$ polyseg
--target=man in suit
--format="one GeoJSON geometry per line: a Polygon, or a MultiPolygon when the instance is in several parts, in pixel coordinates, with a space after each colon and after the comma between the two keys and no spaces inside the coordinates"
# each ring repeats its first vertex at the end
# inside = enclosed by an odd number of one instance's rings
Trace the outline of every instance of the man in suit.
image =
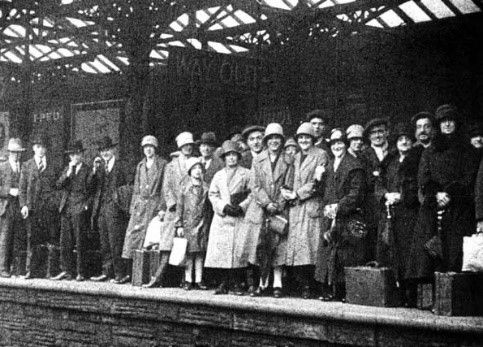
{"type": "Polygon", "coordinates": [[[86,163],[84,163],[83,156],[84,149],[81,141],[75,141],[70,143],[66,152],[69,155],[70,161],[57,182],[57,187],[63,190],[59,210],[61,218],[60,251],[60,261],[61,273],[51,279],[56,280],[71,280],[76,272],[77,274],[76,281],[83,281],[85,272],[85,238],[88,228],[88,205],[92,189],[93,173],[86,163]],[[75,262],[73,255],[74,246],[76,247],[77,259],[75,262]]]}
{"type": "Polygon", "coordinates": [[[215,156],[214,153],[217,146],[217,142],[215,134],[212,132],[206,132],[202,134],[201,139],[198,141],[199,145],[199,150],[201,155],[200,159],[205,168],[204,181],[209,185],[211,182],[215,173],[224,167],[224,163],[222,162],[220,158],[215,156]]]}
{"type": "Polygon", "coordinates": [[[20,159],[21,153],[25,151],[23,147],[20,139],[14,138],[10,138],[7,149],[9,154],[8,160],[0,164],[0,277],[11,277],[10,269],[13,257],[18,255],[14,253],[15,248],[14,243],[14,239],[18,237],[17,234],[22,231],[23,223],[20,213],[20,209],[18,197],[19,193],[19,185],[21,165],[20,159]]]}
{"type": "Polygon", "coordinates": [[[330,130],[329,123],[329,118],[327,112],[319,109],[308,112],[306,116],[307,117],[306,121],[312,125],[316,138],[315,146],[326,151],[330,156],[331,154],[326,138],[330,130]]]}
{"type": "MultiPolygon", "coordinates": [[[[25,278],[28,279],[37,276],[37,268],[39,265],[40,249],[57,235],[58,229],[57,221],[58,213],[55,203],[55,190],[56,174],[52,164],[47,157],[47,149],[48,139],[43,136],[35,136],[32,141],[34,154],[33,158],[29,159],[22,167],[20,178],[19,193],[19,200],[22,218],[26,220],[27,236],[27,256],[26,267],[27,272],[25,278]]],[[[53,256],[49,252],[49,257],[53,256]]]]}
{"type": "Polygon", "coordinates": [[[130,280],[125,263],[121,256],[122,254],[123,244],[128,221],[126,212],[121,208],[122,204],[120,191],[119,188],[128,185],[130,182],[127,174],[119,160],[115,154],[116,144],[111,141],[113,140],[106,135],[99,143],[99,147],[100,157],[95,157],[93,170],[95,193],[93,202],[92,221],[93,226],[97,222],[100,238],[102,261],[102,275],[90,278],[94,281],[105,281],[113,277],[111,283],[121,284],[128,283],[130,280]]]}
{"type": "Polygon", "coordinates": [[[247,126],[242,132],[242,135],[245,141],[249,148],[248,151],[243,152],[241,161],[240,165],[249,169],[251,168],[253,159],[263,150],[263,139],[265,128],[261,126],[257,125],[247,126]]]}

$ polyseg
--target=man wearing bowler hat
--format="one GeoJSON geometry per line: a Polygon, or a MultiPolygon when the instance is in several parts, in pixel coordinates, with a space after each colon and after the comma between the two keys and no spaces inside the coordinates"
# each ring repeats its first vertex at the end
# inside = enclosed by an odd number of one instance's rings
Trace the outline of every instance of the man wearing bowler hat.
{"type": "Polygon", "coordinates": [[[61,220],[60,249],[60,261],[61,273],[51,279],[56,280],[69,280],[74,278],[74,274],[77,274],[76,281],[83,281],[85,278],[85,237],[88,230],[88,218],[89,202],[92,192],[93,172],[83,160],[83,154],[84,150],[82,142],[80,140],[69,143],[66,153],[69,155],[70,161],[57,182],[57,187],[62,190],[62,197],[59,209],[61,220]],[[77,259],[75,260],[73,256],[74,245],[76,247],[77,259]]]}
{"type": "Polygon", "coordinates": [[[25,151],[19,138],[10,138],[7,149],[9,153],[7,161],[0,163],[0,277],[11,277],[10,268],[14,257],[20,256],[14,252],[19,251],[17,243],[13,240],[19,239],[19,235],[23,230],[23,224],[20,212],[19,199],[18,201],[19,191],[19,185],[21,165],[20,159],[21,153],[25,151]]]}
{"type": "MultiPolygon", "coordinates": [[[[49,161],[47,156],[48,138],[44,136],[35,136],[32,141],[34,156],[23,165],[21,170],[19,190],[19,200],[22,218],[26,220],[27,236],[27,244],[26,279],[32,278],[38,276],[38,268],[40,261],[41,248],[58,236],[58,212],[54,197],[56,193],[56,173],[51,162],[49,161]]],[[[49,258],[51,257],[53,248],[49,246],[49,258]]]]}
{"type": "Polygon", "coordinates": [[[100,237],[102,260],[102,275],[90,278],[94,281],[105,281],[111,278],[113,283],[120,284],[126,283],[130,281],[130,276],[126,274],[126,265],[122,257],[123,244],[128,220],[125,211],[121,208],[122,204],[120,200],[119,188],[129,184],[128,176],[115,154],[117,144],[113,142],[111,138],[107,136],[99,140],[98,147],[100,156],[95,158],[93,167],[95,192],[93,202],[93,208],[91,220],[92,225],[97,224],[100,237]]]}

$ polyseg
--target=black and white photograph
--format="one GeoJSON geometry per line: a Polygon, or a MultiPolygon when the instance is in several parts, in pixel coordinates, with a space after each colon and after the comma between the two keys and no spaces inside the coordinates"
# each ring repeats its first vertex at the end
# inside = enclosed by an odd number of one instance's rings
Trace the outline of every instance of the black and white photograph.
{"type": "Polygon", "coordinates": [[[182,346],[205,347],[384,346],[483,347],[483,0],[0,0],[0,346],[182,346]]]}

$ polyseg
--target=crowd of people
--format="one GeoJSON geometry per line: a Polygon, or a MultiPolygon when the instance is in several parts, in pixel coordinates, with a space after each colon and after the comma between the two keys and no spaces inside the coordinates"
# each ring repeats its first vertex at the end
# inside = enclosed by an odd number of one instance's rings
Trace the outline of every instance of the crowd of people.
{"type": "Polygon", "coordinates": [[[56,175],[49,160],[46,138],[38,137],[32,139],[34,156],[26,162],[20,162],[20,154],[26,150],[19,139],[10,138],[8,160],[0,164],[0,277],[10,277],[19,262],[17,235],[25,228],[27,237],[26,279],[34,277],[35,260],[32,256],[40,245],[58,241],[60,245],[60,273],[51,280],[87,280],[85,235],[93,228],[98,231],[102,258],[102,273],[88,279],[123,284],[131,282],[135,252],[143,249],[148,227],[155,217],[160,221],[158,241],[149,245],[160,253],[159,265],[146,288],[163,287],[168,273],[168,262],[175,238],[186,238],[187,245],[183,279],[179,283],[185,290],[215,288],[215,293],[257,296],[270,295],[277,298],[287,295],[296,295],[305,298],[317,297],[325,301],[345,299],[344,267],[366,265],[392,268],[406,306],[415,306],[417,283],[431,282],[435,271],[461,271],[463,236],[483,231],[483,128],[477,124],[464,133],[463,117],[454,105],[441,105],[434,113],[420,112],[407,122],[391,127],[387,119],[373,118],[365,126],[354,124],[345,129],[331,128],[326,113],[318,110],[311,111],[292,137],[288,137],[280,124],[254,125],[233,133],[220,146],[214,132],[205,132],[197,142],[190,132],[182,132],[176,138],[177,151],[172,153],[170,163],[158,155],[158,139],[150,135],[143,137],[141,142],[144,158],[137,164],[134,181],[117,156],[115,143],[107,136],[98,144],[99,154],[91,165],[85,161],[82,141],[72,141],[68,147],[69,163],[60,175],[56,175]],[[60,219],[60,240],[53,240],[56,226],[55,219],[60,219]],[[60,205],[53,202],[52,194],[61,191],[60,205]]]}

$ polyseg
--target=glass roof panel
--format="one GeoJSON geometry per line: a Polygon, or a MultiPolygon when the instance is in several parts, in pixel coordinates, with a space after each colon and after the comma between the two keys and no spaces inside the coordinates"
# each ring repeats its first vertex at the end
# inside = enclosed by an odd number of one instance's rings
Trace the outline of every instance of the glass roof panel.
{"type": "Polygon", "coordinates": [[[432,19],[413,1],[409,1],[399,6],[404,13],[410,17],[413,21],[417,23],[420,22],[429,21],[432,19]]]}
{"type": "Polygon", "coordinates": [[[421,0],[421,3],[425,6],[438,18],[444,18],[454,16],[456,15],[441,1],[439,0],[421,0]]]}
{"type": "Polygon", "coordinates": [[[380,18],[391,27],[395,27],[397,26],[404,25],[405,23],[403,19],[392,10],[389,10],[381,14],[380,18]]]}
{"type": "Polygon", "coordinates": [[[449,0],[460,12],[464,14],[468,14],[478,12],[480,12],[480,10],[473,1],[465,0],[449,0]]]}
{"type": "Polygon", "coordinates": [[[294,8],[298,3],[300,1],[296,0],[261,0],[260,2],[265,5],[276,8],[278,8],[286,10],[290,10],[294,8]]]}

